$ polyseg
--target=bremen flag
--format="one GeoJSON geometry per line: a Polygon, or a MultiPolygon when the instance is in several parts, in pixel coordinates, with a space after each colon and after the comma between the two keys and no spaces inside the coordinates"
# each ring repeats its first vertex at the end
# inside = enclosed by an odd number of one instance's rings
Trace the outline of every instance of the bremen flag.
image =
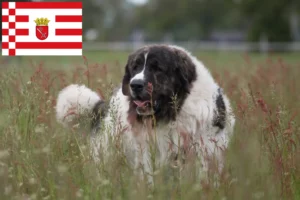
{"type": "Polygon", "coordinates": [[[82,55],[82,2],[2,2],[2,55],[8,56],[27,55],[82,55]]]}

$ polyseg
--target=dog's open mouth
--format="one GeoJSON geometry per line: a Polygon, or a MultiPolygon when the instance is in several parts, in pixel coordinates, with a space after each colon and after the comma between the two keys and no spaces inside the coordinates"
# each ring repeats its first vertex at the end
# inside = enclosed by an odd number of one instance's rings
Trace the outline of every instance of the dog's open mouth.
{"type": "Polygon", "coordinates": [[[134,100],[136,101],[133,101],[136,106],[137,106],[136,109],[137,114],[146,116],[151,115],[155,114],[154,113],[154,111],[150,100],[142,101],[138,100],[134,100]]]}

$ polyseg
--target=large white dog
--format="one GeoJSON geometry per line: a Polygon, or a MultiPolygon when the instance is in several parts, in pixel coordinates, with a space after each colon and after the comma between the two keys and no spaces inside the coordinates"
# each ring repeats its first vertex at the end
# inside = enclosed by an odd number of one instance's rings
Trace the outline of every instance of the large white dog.
{"type": "Polygon", "coordinates": [[[58,96],[56,109],[58,121],[67,126],[72,126],[81,115],[87,118],[86,112],[90,115],[92,153],[95,160],[104,159],[103,155],[109,155],[109,149],[112,139],[120,136],[123,146],[124,154],[131,165],[137,169],[140,165],[151,175],[152,169],[150,162],[150,146],[154,145],[156,152],[156,161],[157,165],[163,165],[172,160],[180,160],[179,155],[187,155],[192,152],[199,156],[204,170],[208,168],[208,160],[213,156],[220,161],[219,167],[222,168],[222,149],[226,149],[232,134],[235,121],[229,101],[204,65],[187,51],[180,47],[164,45],[150,45],[137,50],[129,56],[124,75],[122,85],[113,95],[110,101],[106,103],[94,92],[82,85],[71,85],[63,89],[58,96]]]}

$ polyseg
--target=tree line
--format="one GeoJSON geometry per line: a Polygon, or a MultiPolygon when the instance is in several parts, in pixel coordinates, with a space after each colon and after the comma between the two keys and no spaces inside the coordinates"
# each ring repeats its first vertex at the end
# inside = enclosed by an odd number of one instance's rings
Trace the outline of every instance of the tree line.
{"type": "MultiPolygon", "coordinates": [[[[141,33],[146,41],[157,41],[165,39],[170,39],[178,41],[195,40],[210,40],[212,32],[216,30],[238,30],[244,32],[248,41],[259,41],[262,35],[272,42],[290,41],[294,39],[290,23],[292,15],[298,19],[298,29],[300,29],[300,1],[298,0],[148,0],[146,4],[142,5],[135,5],[125,0],[83,0],[83,31],[85,33],[92,29],[98,33],[94,39],[102,41],[125,41],[133,39],[134,33],[141,33]]],[[[29,0],[18,0],[21,1],[31,1],[29,0]]],[[[65,0],[69,2],[75,0],[65,0]]]]}
{"type": "Polygon", "coordinates": [[[300,0],[148,0],[146,4],[139,6],[135,6],[124,0],[103,0],[97,4],[98,1],[86,0],[84,2],[84,20],[86,28],[98,27],[99,35],[98,39],[107,41],[114,40],[128,40],[133,31],[142,31],[145,35],[146,40],[152,41],[157,41],[169,36],[175,40],[209,40],[211,33],[215,30],[240,30],[245,32],[246,40],[251,41],[258,41],[263,35],[273,42],[289,41],[293,40],[290,24],[291,14],[296,13],[299,20],[300,0]]]}

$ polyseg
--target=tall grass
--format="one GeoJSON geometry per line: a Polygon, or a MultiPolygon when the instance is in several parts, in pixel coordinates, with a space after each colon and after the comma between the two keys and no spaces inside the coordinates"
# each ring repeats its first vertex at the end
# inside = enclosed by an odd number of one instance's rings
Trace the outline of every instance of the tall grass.
{"type": "MultiPolygon", "coordinates": [[[[233,105],[237,119],[234,137],[226,153],[226,166],[221,175],[219,187],[214,187],[214,183],[209,181],[203,182],[197,179],[194,173],[197,169],[197,165],[187,165],[184,170],[177,168],[170,171],[159,171],[155,174],[156,178],[154,187],[148,187],[146,182],[141,181],[128,166],[119,146],[113,145],[114,152],[108,163],[95,165],[89,152],[89,133],[82,131],[66,130],[56,122],[54,108],[57,95],[59,90],[70,83],[84,83],[99,93],[104,99],[109,99],[112,89],[120,80],[123,68],[116,63],[118,71],[112,72],[105,63],[95,64],[87,62],[86,58],[72,70],[68,71],[60,70],[52,70],[43,64],[33,63],[26,68],[14,67],[7,70],[2,70],[0,76],[0,129],[1,133],[0,144],[0,199],[239,199],[300,199],[300,126],[299,122],[300,102],[300,81],[298,77],[300,73],[299,64],[290,65],[280,59],[268,59],[264,61],[253,61],[247,56],[244,62],[245,67],[231,71],[214,67],[212,71],[215,78],[223,86],[233,105]]],[[[211,177],[217,172],[213,170],[208,173],[211,177]]]]}

